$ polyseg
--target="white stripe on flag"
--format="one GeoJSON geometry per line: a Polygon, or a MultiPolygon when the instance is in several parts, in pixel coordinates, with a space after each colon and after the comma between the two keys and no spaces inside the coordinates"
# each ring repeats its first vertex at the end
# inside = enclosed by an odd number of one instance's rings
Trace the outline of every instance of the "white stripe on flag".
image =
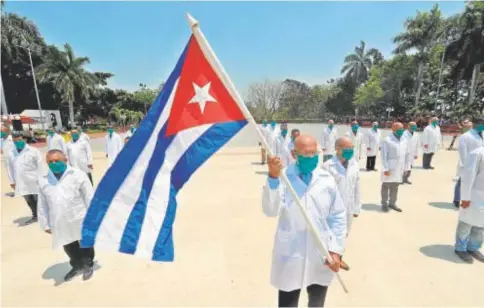
{"type": "Polygon", "coordinates": [[[171,111],[171,108],[177,88],[179,79],[175,83],[169,98],[152,133],[145,147],[131,169],[122,185],[120,186],[113,199],[100,226],[96,239],[96,246],[108,249],[118,250],[126,224],[141,191],[144,176],[158,140],[158,135],[162,128],[166,123],[171,111]]]}
{"type": "Polygon", "coordinates": [[[174,167],[178,162],[181,157],[192,144],[214,124],[206,124],[178,132],[174,139],[167,149],[165,156],[165,160],[156,178],[150,195],[148,201],[146,213],[136,251],[135,255],[144,258],[152,258],[152,252],[164,219],[168,204],[171,178],[171,173],[174,167]]]}

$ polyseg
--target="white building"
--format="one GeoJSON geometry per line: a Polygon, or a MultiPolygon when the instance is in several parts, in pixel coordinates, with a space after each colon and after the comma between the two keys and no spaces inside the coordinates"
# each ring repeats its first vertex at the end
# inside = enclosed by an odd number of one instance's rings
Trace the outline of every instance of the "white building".
{"type": "MultiPolygon", "coordinates": [[[[59,110],[41,110],[44,118],[45,129],[50,128],[48,127],[53,126],[57,129],[62,129],[62,122],[59,110]]],[[[25,110],[19,115],[26,116],[31,118],[37,122],[36,124],[31,124],[30,127],[34,129],[42,129],[42,118],[39,110],[25,110]]],[[[24,129],[28,129],[29,125],[24,124],[24,129]]]]}

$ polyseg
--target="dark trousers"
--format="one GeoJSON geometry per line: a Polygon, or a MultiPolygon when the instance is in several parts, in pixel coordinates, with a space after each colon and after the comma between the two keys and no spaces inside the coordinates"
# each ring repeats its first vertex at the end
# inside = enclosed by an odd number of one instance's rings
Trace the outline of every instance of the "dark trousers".
{"type": "Polygon", "coordinates": [[[95,254],[94,248],[81,248],[79,241],[76,241],[71,243],[64,246],[64,250],[70,259],[70,263],[73,268],[80,269],[87,267],[92,267],[95,254]]]}
{"type": "Polygon", "coordinates": [[[87,173],[87,175],[92,185],[93,185],[92,173],[88,172],[90,173],[87,173]]]}
{"type": "Polygon", "coordinates": [[[24,199],[25,199],[28,205],[32,212],[32,216],[35,218],[37,218],[37,205],[38,195],[34,194],[30,194],[32,195],[24,195],[24,199]]]}
{"type": "Polygon", "coordinates": [[[376,156],[368,156],[367,158],[366,165],[366,169],[369,170],[375,170],[376,156]]]}
{"type": "Polygon", "coordinates": [[[431,165],[431,163],[434,153],[424,153],[423,156],[423,168],[426,169],[430,169],[431,165]]]}
{"type": "Polygon", "coordinates": [[[382,206],[386,206],[390,205],[391,206],[395,206],[396,204],[398,191],[398,187],[400,183],[389,183],[384,182],[382,185],[381,190],[382,206]]]}
{"type": "MultiPolygon", "coordinates": [[[[314,284],[307,287],[308,297],[308,307],[324,307],[324,304],[327,292],[328,287],[314,284]]],[[[300,289],[288,292],[279,290],[278,301],[278,307],[298,307],[299,298],[300,294],[300,289]]]]}

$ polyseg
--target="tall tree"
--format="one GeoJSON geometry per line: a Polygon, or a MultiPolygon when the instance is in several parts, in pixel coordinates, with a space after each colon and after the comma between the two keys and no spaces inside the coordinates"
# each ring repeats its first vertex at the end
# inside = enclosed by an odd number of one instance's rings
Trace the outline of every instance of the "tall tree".
{"type": "Polygon", "coordinates": [[[436,3],[432,8],[430,12],[423,12],[417,11],[417,15],[415,17],[407,19],[404,25],[406,31],[399,34],[393,38],[393,42],[399,45],[394,51],[395,54],[404,53],[412,49],[416,49],[417,51],[418,62],[417,81],[417,89],[415,97],[415,104],[418,105],[422,87],[422,81],[424,70],[424,65],[428,57],[429,51],[438,41],[442,36],[442,25],[441,12],[438,5],[436,3]]]}
{"type": "Polygon", "coordinates": [[[344,63],[341,72],[343,74],[345,74],[346,78],[350,78],[358,85],[364,82],[368,79],[369,72],[372,65],[380,63],[383,59],[381,52],[374,48],[366,51],[366,43],[363,41],[361,41],[359,46],[356,46],[353,53],[345,57],[344,63]]]}
{"type": "Polygon", "coordinates": [[[93,74],[85,70],[84,66],[89,63],[89,57],[76,57],[72,48],[67,42],[64,46],[64,51],[59,50],[54,46],[50,46],[47,54],[45,58],[45,62],[39,66],[39,71],[38,75],[41,82],[51,82],[54,86],[61,94],[63,99],[68,102],[69,110],[69,117],[71,126],[75,126],[74,109],[74,105],[76,94],[86,99],[94,87],[99,83],[99,79],[93,74]]]}

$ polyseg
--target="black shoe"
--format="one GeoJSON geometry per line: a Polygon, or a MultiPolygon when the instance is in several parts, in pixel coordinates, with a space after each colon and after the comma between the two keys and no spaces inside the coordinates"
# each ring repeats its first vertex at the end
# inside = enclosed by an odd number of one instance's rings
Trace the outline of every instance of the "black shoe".
{"type": "Polygon", "coordinates": [[[64,280],[66,282],[67,282],[71,280],[76,276],[79,274],[80,274],[81,270],[77,268],[73,268],[65,275],[64,280]]]}
{"type": "Polygon", "coordinates": [[[25,226],[29,225],[33,223],[35,223],[39,220],[38,219],[37,217],[32,217],[32,218],[25,222],[24,225],[25,226]]]}
{"type": "Polygon", "coordinates": [[[479,251],[468,251],[469,255],[471,255],[473,257],[477,260],[484,263],[484,254],[483,254],[479,251]]]}
{"type": "Polygon", "coordinates": [[[432,167],[428,167],[432,170],[436,169],[435,168],[431,166],[432,167]]]}
{"type": "Polygon", "coordinates": [[[389,212],[389,207],[386,205],[382,205],[382,211],[385,212],[389,212]]]}
{"type": "Polygon", "coordinates": [[[457,208],[459,208],[460,204],[460,202],[458,201],[453,201],[454,206],[457,208]]]}
{"type": "Polygon", "coordinates": [[[411,182],[407,180],[408,181],[404,181],[405,184],[407,184],[411,185],[413,183],[411,182]]]}
{"type": "Polygon", "coordinates": [[[374,171],[378,171],[378,169],[371,169],[374,171]]]}
{"type": "Polygon", "coordinates": [[[398,212],[402,212],[402,209],[398,207],[395,205],[391,205],[388,207],[398,212]]]}
{"type": "Polygon", "coordinates": [[[86,281],[90,279],[93,275],[93,266],[87,266],[89,267],[84,267],[83,271],[83,275],[82,277],[84,281],[86,281]]]}
{"type": "Polygon", "coordinates": [[[456,251],[455,252],[458,257],[467,263],[472,264],[474,260],[468,252],[456,251]]]}

